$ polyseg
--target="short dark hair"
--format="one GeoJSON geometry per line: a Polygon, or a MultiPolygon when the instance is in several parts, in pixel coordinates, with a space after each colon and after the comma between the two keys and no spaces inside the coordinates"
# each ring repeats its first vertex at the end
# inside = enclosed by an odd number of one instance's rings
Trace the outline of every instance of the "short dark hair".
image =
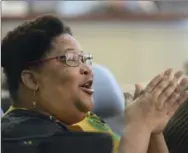
{"type": "Polygon", "coordinates": [[[17,27],[15,29],[11,31],[3,38],[1,46],[2,60],[2,66],[4,69],[5,74],[7,78],[8,86],[10,94],[13,99],[15,99],[17,95],[17,91],[21,80],[21,72],[28,66],[26,66],[28,62],[37,60],[41,59],[44,55],[51,51],[52,47],[52,42],[54,38],[62,34],[67,33],[71,35],[72,35],[72,33],[69,27],[65,26],[65,24],[58,18],[52,15],[45,15],[35,18],[34,20],[28,21],[17,27]]]}

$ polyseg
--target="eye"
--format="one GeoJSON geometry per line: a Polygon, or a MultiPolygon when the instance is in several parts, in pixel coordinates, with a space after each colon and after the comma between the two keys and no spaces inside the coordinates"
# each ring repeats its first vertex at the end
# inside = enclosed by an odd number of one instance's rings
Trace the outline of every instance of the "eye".
{"type": "Polygon", "coordinates": [[[66,56],[66,60],[69,61],[75,61],[75,55],[72,53],[67,53],[66,56]]]}
{"type": "Polygon", "coordinates": [[[75,53],[73,53],[69,52],[71,53],[66,53],[65,57],[66,55],[66,63],[71,66],[75,66],[78,65],[80,59],[79,56],[75,53]]]}
{"type": "Polygon", "coordinates": [[[66,58],[65,56],[59,56],[58,59],[60,62],[65,62],[66,58]]]}

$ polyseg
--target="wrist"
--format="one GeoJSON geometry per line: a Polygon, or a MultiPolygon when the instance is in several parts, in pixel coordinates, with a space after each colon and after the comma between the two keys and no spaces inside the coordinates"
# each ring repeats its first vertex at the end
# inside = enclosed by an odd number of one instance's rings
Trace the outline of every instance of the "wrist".
{"type": "Polygon", "coordinates": [[[134,103],[128,106],[127,107],[125,111],[125,122],[127,127],[128,125],[135,128],[142,129],[145,131],[145,130],[151,133],[153,132],[153,126],[151,122],[151,119],[148,119],[147,116],[143,115],[143,113],[140,107],[139,108],[139,104],[134,103]]]}
{"type": "Polygon", "coordinates": [[[130,122],[126,122],[126,124],[124,130],[129,129],[130,129],[141,132],[145,133],[149,133],[151,136],[152,132],[152,130],[153,129],[149,128],[149,126],[141,121],[137,122],[138,121],[128,121],[130,122]]]}
{"type": "Polygon", "coordinates": [[[163,153],[169,153],[166,143],[164,138],[163,133],[158,133],[160,134],[151,134],[150,143],[148,150],[148,153],[160,153],[158,152],[163,153]]]}
{"type": "Polygon", "coordinates": [[[151,139],[156,139],[154,140],[159,139],[164,139],[163,133],[161,132],[159,133],[151,133],[151,139]]]}
{"type": "Polygon", "coordinates": [[[145,125],[140,122],[129,122],[127,125],[127,122],[123,132],[123,135],[122,135],[119,147],[119,151],[125,153],[123,152],[140,153],[147,152],[148,147],[150,139],[151,133],[151,132],[145,125]]]}

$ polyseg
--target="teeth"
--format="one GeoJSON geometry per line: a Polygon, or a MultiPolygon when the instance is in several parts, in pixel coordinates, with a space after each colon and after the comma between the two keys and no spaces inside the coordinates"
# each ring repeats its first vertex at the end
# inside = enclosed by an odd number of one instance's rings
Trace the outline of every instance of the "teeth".
{"type": "Polygon", "coordinates": [[[92,81],[88,81],[88,82],[82,85],[82,87],[89,88],[91,88],[92,84],[92,81]]]}
{"type": "Polygon", "coordinates": [[[84,87],[89,88],[90,87],[90,83],[87,83],[83,85],[84,87]]]}
{"type": "Polygon", "coordinates": [[[89,84],[85,84],[84,87],[89,87],[89,84]]]}

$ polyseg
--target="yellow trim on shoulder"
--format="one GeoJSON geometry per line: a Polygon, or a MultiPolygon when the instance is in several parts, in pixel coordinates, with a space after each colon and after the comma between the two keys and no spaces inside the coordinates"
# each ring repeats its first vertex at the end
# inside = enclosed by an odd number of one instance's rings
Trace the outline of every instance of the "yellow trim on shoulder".
{"type": "Polygon", "coordinates": [[[11,105],[8,110],[7,110],[3,116],[4,116],[10,112],[16,109],[28,110],[29,109],[18,107],[14,107],[16,106],[11,105]]]}

